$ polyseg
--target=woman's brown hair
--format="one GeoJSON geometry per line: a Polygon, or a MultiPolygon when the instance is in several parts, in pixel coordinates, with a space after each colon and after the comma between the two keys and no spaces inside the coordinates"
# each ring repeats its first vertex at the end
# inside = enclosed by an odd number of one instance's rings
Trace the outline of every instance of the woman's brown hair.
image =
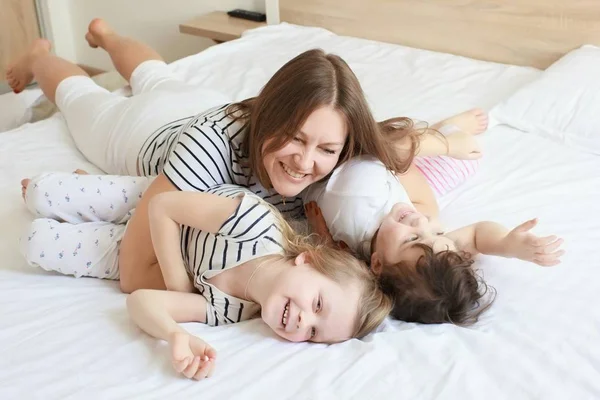
{"type": "Polygon", "coordinates": [[[336,55],[326,53],[318,48],[300,54],[280,68],[264,87],[258,96],[230,105],[228,109],[229,114],[244,121],[247,125],[248,132],[242,146],[242,151],[249,159],[249,167],[264,187],[270,187],[270,180],[262,162],[264,154],[272,152],[282,147],[296,135],[303,124],[313,111],[324,106],[331,106],[344,116],[348,134],[346,142],[339,158],[338,165],[357,155],[371,155],[378,159],[390,170],[401,173],[406,171],[411,163],[418,146],[418,132],[409,118],[396,118],[377,123],[372,115],[357,77],[343,59],[336,55]]]}
{"type": "Polygon", "coordinates": [[[486,284],[472,267],[473,262],[469,255],[461,252],[447,251],[436,253],[429,246],[422,244],[414,244],[425,252],[413,267],[401,262],[400,264],[383,266],[379,279],[382,290],[393,297],[393,307],[391,316],[399,320],[429,324],[450,322],[459,325],[469,325],[476,322],[481,314],[489,308],[494,300],[495,290],[486,284]]]}

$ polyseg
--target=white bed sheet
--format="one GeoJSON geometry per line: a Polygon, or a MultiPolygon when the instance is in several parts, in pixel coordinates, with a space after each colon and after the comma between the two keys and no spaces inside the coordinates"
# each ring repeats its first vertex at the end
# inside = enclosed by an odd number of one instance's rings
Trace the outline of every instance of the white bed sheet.
{"type": "MultiPolygon", "coordinates": [[[[74,147],[60,115],[0,135],[0,399],[125,399],[138,398],[271,399],[364,399],[387,398],[426,399],[591,399],[600,397],[600,313],[596,296],[600,291],[600,263],[595,252],[600,241],[600,157],[574,151],[533,135],[499,126],[481,136],[486,153],[479,175],[442,199],[443,221],[451,228],[485,218],[512,226],[534,216],[540,217],[539,233],[557,233],[565,238],[567,253],[560,267],[543,268],[511,260],[484,258],[479,262],[487,280],[499,291],[495,304],[477,325],[467,329],[448,325],[424,326],[394,322],[362,341],[355,340],[333,346],[285,343],[276,338],[259,319],[227,327],[210,328],[196,323],[186,327],[211,343],[220,351],[215,377],[201,383],[181,379],[171,371],[166,346],[142,334],[128,319],[124,305],[125,298],[114,283],[91,279],[76,279],[48,273],[26,266],[18,252],[17,236],[31,219],[21,202],[19,179],[46,170],[94,169],[74,147]]],[[[325,31],[284,25],[250,32],[241,40],[222,45],[176,63],[173,68],[190,81],[222,89],[238,100],[254,94],[280,65],[299,51],[317,46],[344,56],[359,75],[378,118],[404,114],[432,121],[473,106],[489,107],[538,74],[535,70],[474,61],[452,56],[336,36],[325,31]]]]}

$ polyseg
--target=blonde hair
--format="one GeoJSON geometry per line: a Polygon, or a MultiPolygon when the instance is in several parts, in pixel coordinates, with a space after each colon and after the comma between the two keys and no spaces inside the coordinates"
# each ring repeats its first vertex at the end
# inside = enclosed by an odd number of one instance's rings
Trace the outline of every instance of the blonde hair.
{"type": "Polygon", "coordinates": [[[392,299],[382,291],[377,279],[369,270],[366,263],[358,259],[348,252],[334,248],[320,241],[318,235],[303,235],[296,233],[275,207],[267,203],[279,220],[279,226],[284,240],[282,244],[285,252],[284,256],[288,261],[305,252],[313,268],[322,274],[338,283],[344,283],[356,280],[360,285],[360,296],[354,330],[352,338],[361,338],[370,333],[379,326],[390,312],[393,306],[392,299]]]}

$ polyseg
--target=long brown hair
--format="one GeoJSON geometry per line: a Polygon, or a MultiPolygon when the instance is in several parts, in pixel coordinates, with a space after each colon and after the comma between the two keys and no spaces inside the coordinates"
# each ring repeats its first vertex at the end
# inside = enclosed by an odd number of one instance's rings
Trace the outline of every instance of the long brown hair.
{"type": "Polygon", "coordinates": [[[449,322],[458,325],[469,325],[476,322],[481,314],[491,306],[495,296],[494,288],[486,284],[472,267],[473,261],[467,253],[451,251],[446,251],[435,253],[431,247],[423,244],[414,244],[425,252],[413,266],[402,262],[395,265],[384,265],[379,276],[380,284],[385,293],[393,297],[393,308],[390,316],[403,321],[430,324],[449,322]]]}
{"type": "Polygon", "coordinates": [[[281,67],[264,87],[258,96],[230,105],[228,109],[229,115],[246,122],[248,131],[241,150],[249,159],[249,167],[264,187],[270,187],[270,180],[262,162],[263,155],[277,150],[293,139],[303,124],[313,111],[324,106],[331,106],[344,116],[348,134],[347,139],[336,166],[357,155],[370,155],[376,157],[390,170],[401,173],[407,170],[417,149],[419,132],[409,118],[396,118],[377,123],[372,115],[357,77],[343,59],[336,55],[328,54],[317,48],[300,54],[281,67]]]}

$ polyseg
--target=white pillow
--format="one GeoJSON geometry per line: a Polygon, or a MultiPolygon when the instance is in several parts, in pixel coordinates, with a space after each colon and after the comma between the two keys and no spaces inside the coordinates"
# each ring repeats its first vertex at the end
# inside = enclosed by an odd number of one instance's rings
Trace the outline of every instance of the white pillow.
{"type": "Polygon", "coordinates": [[[584,151],[600,154],[600,48],[588,44],[568,53],[548,68],[535,80],[524,86],[503,102],[492,109],[491,114],[496,121],[526,132],[538,134],[561,142],[584,151]]]}

